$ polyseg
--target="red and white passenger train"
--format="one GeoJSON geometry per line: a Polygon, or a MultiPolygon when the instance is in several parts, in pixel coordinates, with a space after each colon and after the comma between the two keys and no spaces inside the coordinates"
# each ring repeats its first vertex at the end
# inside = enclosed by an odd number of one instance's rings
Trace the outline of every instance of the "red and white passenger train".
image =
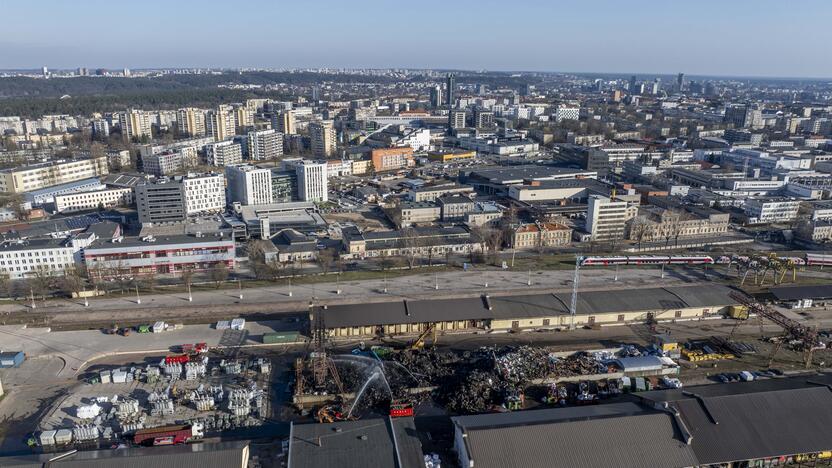
{"type": "MultiPolygon", "coordinates": [[[[654,256],[593,256],[581,257],[580,266],[603,266],[626,265],[696,265],[727,264],[732,263],[732,256],[722,256],[715,259],[710,256],[699,255],[675,256],[652,255],[654,256]]],[[[803,266],[819,266],[832,265],[832,255],[826,255],[807,253],[801,256],[777,257],[782,261],[792,261],[794,265],[803,266]]],[[[733,258],[733,262],[740,261],[750,261],[749,257],[738,256],[733,258]]]]}

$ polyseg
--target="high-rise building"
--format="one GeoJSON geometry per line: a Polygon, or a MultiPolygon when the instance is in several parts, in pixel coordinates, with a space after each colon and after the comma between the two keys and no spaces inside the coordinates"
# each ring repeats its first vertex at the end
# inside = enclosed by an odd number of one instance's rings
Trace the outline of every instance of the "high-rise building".
{"type": "Polygon", "coordinates": [[[204,110],[191,107],[179,109],[177,112],[176,122],[179,134],[183,136],[197,137],[205,135],[206,131],[205,118],[205,114],[204,110]]]}
{"type": "Polygon", "coordinates": [[[328,198],[327,163],[316,163],[309,161],[304,161],[295,167],[297,176],[298,188],[298,195],[301,200],[317,202],[326,202],[328,198]]]}
{"type": "Polygon", "coordinates": [[[658,95],[661,87],[661,81],[658,77],[652,83],[650,93],[653,95],[658,95]]]}
{"type": "Polygon", "coordinates": [[[625,229],[627,202],[621,201],[613,201],[606,197],[597,195],[593,195],[588,198],[588,207],[586,221],[586,231],[590,233],[592,241],[597,242],[610,241],[624,238],[625,229]]]}
{"type": "Polygon", "coordinates": [[[242,106],[235,108],[235,116],[236,126],[240,133],[244,133],[248,130],[253,128],[255,123],[255,111],[247,106],[242,106]]]}
{"type": "Polygon", "coordinates": [[[206,162],[211,165],[219,167],[234,165],[242,163],[243,157],[242,146],[236,143],[232,140],[227,140],[215,143],[205,146],[206,162]]]}
{"type": "Polygon", "coordinates": [[[272,169],[272,181],[273,203],[281,203],[290,202],[299,199],[298,190],[298,179],[297,170],[284,170],[272,169]]]}
{"type": "Polygon", "coordinates": [[[223,174],[215,173],[209,173],[207,174],[190,174],[183,178],[182,183],[183,187],[185,211],[187,216],[201,214],[218,213],[223,211],[226,205],[225,188],[225,179],[223,174]]]}
{"type": "Polygon", "coordinates": [[[43,68],[42,66],[42,77],[45,78],[49,78],[49,74],[48,67],[44,66],[43,68]]]}
{"type": "Polygon", "coordinates": [[[103,139],[109,137],[110,130],[108,121],[105,119],[94,119],[92,122],[92,132],[94,138],[103,139]]]}
{"type": "Polygon", "coordinates": [[[634,75],[630,76],[629,85],[628,91],[629,89],[630,93],[635,93],[635,90],[637,82],[637,77],[634,75]]]}
{"type": "Polygon", "coordinates": [[[248,160],[266,160],[275,159],[283,154],[283,134],[273,129],[272,129],[268,130],[249,132],[247,136],[248,152],[248,160]]]}
{"type": "Polygon", "coordinates": [[[329,157],[334,155],[336,150],[336,135],[332,121],[322,121],[320,122],[313,122],[308,125],[310,135],[312,154],[317,157],[329,157]]]}
{"type": "Polygon", "coordinates": [[[440,108],[444,104],[443,99],[443,91],[441,86],[433,86],[430,90],[430,103],[433,108],[440,108]]]}
{"type": "Polygon", "coordinates": [[[220,105],[217,109],[208,111],[206,117],[206,131],[207,135],[212,136],[217,142],[231,138],[235,135],[236,121],[232,107],[227,105],[220,105]]]}
{"type": "Polygon", "coordinates": [[[80,76],[88,76],[89,74],[88,69],[84,67],[79,67],[77,70],[77,75],[80,76]]]}
{"type": "Polygon", "coordinates": [[[246,164],[241,165],[225,166],[225,172],[228,189],[228,202],[238,202],[244,205],[256,205],[273,203],[272,180],[271,170],[267,168],[258,168],[254,166],[246,164]]]}
{"type": "Polygon", "coordinates": [[[677,84],[676,82],[677,87],[677,91],[680,92],[684,91],[685,87],[685,77],[684,73],[679,73],[677,76],[677,84]]]}
{"type": "Polygon", "coordinates": [[[466,112],[463,110],[452,110],[449,114],[449,127],[453,129],[460,128],[464,128],[466,125],[466,112]]]}
{"type": "Polygon", "coordinates": [[[123,76],[125,77],[129,77],[131,76],[131,72],[129,68],[124,68],[123,71],[123,76]]]}
{"type": "Polygon", "coordinates": [[[272,128],[285,135],[289,135],[296,134],[295,123],[295,118],[294,111],[290,110],[286,110],[282,112],[273,114],[272,119],[272,128]]]}
{"type": "Polygon", "coordinates": [[[151,123],[151,119],[149,114],[141,110],[131,110],[133,109],[118,114],[119,125],[121,130],[122,135],[125,140],[138,140],[144,137],[148,138],[152,138],[151,123]]]}
{"type": "Polygon", "coordinates": [[[489,128],[493,126],[494,122],[494,113],[480,108],[476,108],[473,113],[473,123],[474,127],[479,128],[489,128]]]}
{"type": "Polygon", "coordinates": [[[725,123],[732,124],[736,128],[762,128],[762,115],[761,111],[748,104],[731,104],[726,107],[723,120],[725,123]]]}
{"type": "Polygon", "coordinates": [[[313,86],[311,90],[311,100],[316,101],[320,100],[321,94],[321,88],[318,86],[313,86]]]}
{"type": "Polygon", "coordinates": [[[446,104],[449,108],[454,106],[455,101],[455,96],[456,80],[454,74],[448,74],[446,81],[446,104]]]}

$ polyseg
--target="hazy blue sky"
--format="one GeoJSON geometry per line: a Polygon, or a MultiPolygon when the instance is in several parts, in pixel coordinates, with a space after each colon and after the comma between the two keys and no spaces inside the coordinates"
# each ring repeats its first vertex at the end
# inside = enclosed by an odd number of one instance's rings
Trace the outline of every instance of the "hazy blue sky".
{"type": "Polygon", "coordinates": [[[414,67],[521,70],[664,73],[832,77],[832,62],[829,48],[832,43],[832,1],[828,0],[475,0],[434,0],[406,1],[352,0],[285,1],[274,0],[131,0],[119,2],[95,0],[40,0],[33,2],[0,0],[0,68],[144,67],[214,66],[313,67],[414,67]]]}

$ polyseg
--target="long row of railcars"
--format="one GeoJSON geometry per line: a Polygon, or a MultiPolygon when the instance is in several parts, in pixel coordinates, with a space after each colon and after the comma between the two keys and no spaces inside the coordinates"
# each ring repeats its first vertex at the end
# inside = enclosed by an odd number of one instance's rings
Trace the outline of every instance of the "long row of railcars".
{"type": "MultiPolygon", "coordinates": [[[[652,256],[593,256],[581,257],[580,266],[604,266],[627,265],[697,265],[728,264],[740,261],[749,261],[750,257],[737,256],[733,257],[723,256],[716,258],[698,255],[690,256],[665,256],[656,255],[652,256]]],[[[782,261],[791,261],[794,265],[803,266],[827,266],[832,265],[832,255],[827,255],[807,253],[800,256],[778,257],[782,261]]]]}

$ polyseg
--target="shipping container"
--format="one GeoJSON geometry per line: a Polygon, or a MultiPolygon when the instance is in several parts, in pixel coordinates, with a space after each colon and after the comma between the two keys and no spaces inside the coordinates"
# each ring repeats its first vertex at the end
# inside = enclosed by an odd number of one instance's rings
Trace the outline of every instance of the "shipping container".
{"type": "Polygon", "coordinates": [[[299,341],[300,336],[299,332],[295,331],[289,331],[291,332],[268,333],[263,334],[263,343],[266,344],[291,343],[294,343],[299,341]]]}
{"type": "Polygon", "coordinates": [[[25,359],[25,354],[21,351],[14,351],[12,352],[4,352],[0,353],[0,368],[18,368],[22,364],[25,359]]]}
{"type": "Polygon", "coordinates": [[[160,333],[165,331],[167,327],[164,321],[158,321],[153,324],[153,325],[152,329],[153,333],[160,333]]]}

